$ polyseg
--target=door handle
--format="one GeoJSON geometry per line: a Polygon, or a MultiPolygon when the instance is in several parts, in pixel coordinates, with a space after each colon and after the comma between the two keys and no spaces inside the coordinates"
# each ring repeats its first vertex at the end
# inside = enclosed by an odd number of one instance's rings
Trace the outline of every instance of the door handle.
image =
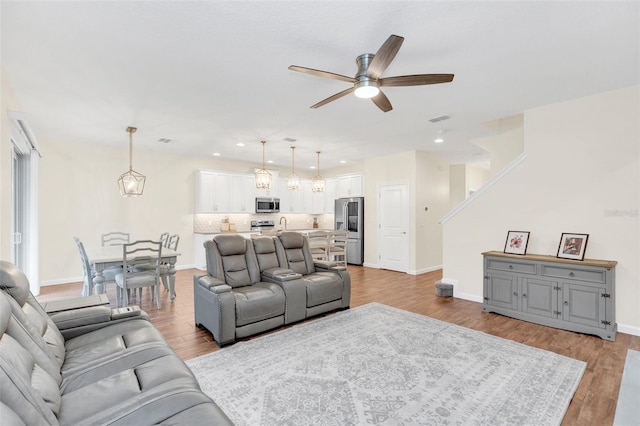
{"type": "Polygon", "coordinates": [[[401,232],[401,234],[407,234],[407,232],[401,232]]]}

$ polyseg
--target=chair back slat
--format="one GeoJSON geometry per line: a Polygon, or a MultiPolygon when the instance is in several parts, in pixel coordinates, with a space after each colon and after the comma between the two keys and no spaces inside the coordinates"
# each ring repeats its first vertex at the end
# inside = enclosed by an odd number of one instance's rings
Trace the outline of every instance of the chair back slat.
{"type": "Polygon", "coordinates": [[[101,244],[104,248],[104,246],[110,246],[126,244],[130,242],[130,233],[120,232],[115,231],[117,232],[112,232],[101,235],[101,244]]]}

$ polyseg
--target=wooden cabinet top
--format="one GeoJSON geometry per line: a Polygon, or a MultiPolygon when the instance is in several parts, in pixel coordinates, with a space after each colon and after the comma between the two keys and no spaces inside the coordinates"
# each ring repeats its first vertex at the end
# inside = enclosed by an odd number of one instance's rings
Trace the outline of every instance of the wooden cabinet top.
{"type": "Polygon", "coordinates": [[[489,251],[481,253],[484,256],[488,256],[522,260],[551,262],[575,265],[592,266],[596,267],[613,268],[617,265],[617,261],[593,259],[585,259],[581,261],[568,259],[558,258],[557,257],[548,255],[532,254],[521,255],[509,254],[498,251],[489,251]]]}

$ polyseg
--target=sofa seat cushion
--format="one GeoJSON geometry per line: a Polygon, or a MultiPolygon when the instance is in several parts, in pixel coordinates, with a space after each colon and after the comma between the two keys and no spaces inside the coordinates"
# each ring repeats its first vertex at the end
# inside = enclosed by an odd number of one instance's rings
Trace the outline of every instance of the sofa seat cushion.
{"type": "Polygon", "coordinates": [[[233,293],[235,298],[236,310],[236,327],[242,326],[275,317],[284,314],[285,306],[285,297],[284,292],[280,286],[273,283],[259,282],[253,285],[237,288],[235,288],[233,293]]]}
{"type": "Polygon", "coordinates": [[[199,390],[198,383],[190,371],[176,354],[169,354],[143,364],[113,374],[100,380],[78,387],[68,388],[62,395],[61,409],[58,418],[61,424],[102,424],[111,422],[128,413],[142,409],[148,404],[173,392],[192,390],[199,390]]]}
{"type": "Polygon", "coordinates": [[[343,282],[339,275],[328,272],[317,272],[315,273],[304,276],[307,290],[307,307],[312,307],[333,301],[341,299],[343,295],[343,282]]]}
{"type": "Polygon", "coordinates": [[[73,374],[91,369],[96,364],[103,364],[108,361],[123,357],[129,352],[134,352],[151,347],[168,347],[166,341],[159,331],[148,321],[140,319],[127,321],[111,325],[107,327],[90,332],[65,341],[65,356],[61,371],[63,376],[73,374]]]}

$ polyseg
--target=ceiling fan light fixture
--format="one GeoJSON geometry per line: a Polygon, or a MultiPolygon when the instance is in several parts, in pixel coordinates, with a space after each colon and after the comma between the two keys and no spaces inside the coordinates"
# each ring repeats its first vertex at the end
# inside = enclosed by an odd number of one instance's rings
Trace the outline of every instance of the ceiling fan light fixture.
{"type": "Polygon", "coordinates": [[[357,97],[365,99],[369,99],[374,97],[378,95],[380,91],[378,85],[378,84],[375,80],[365,79],[360,81],[355,84],[355,89],[354,93],[357,97]]]}

